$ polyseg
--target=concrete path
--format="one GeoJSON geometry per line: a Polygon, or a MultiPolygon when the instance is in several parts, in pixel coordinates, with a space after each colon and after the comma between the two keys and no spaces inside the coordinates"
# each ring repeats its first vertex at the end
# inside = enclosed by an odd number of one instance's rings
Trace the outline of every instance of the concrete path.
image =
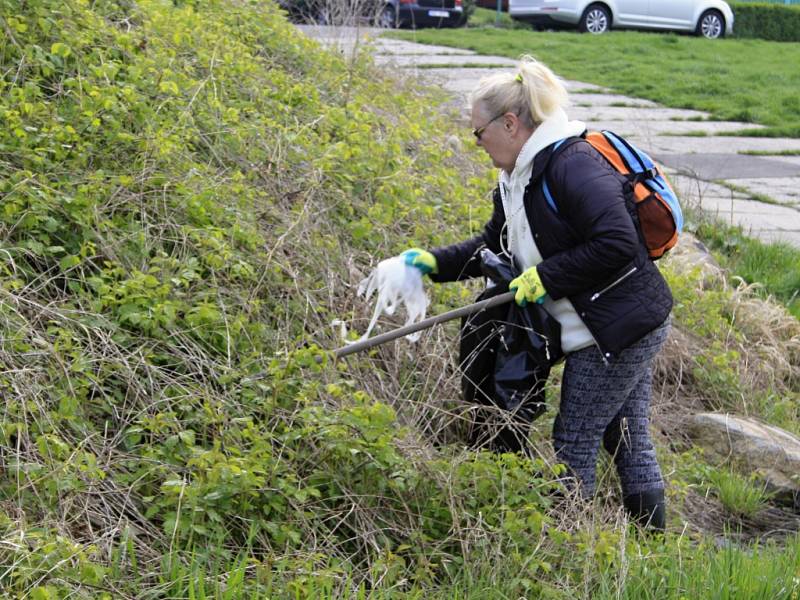
{"type": "MultiPolygon", "coordinates": [[[[766,241],[784,240],[800,248],[800,155],[780,155],[787,152],[800,153],[800,139],[740,137],[725,134],[754,126],[745,123],[712,121],[710,115],[701,111],[666,108],[647,100],[622,96],[596,85],[575,81],[567,81],[572,103],[568,112],[572,118],[583,120],[590,129],[608,129],[625,136],[665,166],[683,204],[700,206],[732,224],[742,225],[750,234],[766,241]]],[[[482,77],[499,69],[514,69],[516,61],[503,57],[481,56],[470,51],[380,38],[381,30],[302,26],[305,33],[347,55],[369,46],[378,63],[419,77],[433,85],[439,85],[453,94],[453,102],[462,109],[466,127],[468,120],[467,95],[482,77]]]]}

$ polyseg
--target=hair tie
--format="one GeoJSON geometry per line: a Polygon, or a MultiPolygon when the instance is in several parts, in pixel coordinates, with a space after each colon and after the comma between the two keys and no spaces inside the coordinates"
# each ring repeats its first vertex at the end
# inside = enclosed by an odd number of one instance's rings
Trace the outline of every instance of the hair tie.
{"type": "Polygon", "coordinates": [[[524,82],[523,81],[523,78],[521,73],[518,73],[515,78],[516,81],[520,83],[524,82]]]}

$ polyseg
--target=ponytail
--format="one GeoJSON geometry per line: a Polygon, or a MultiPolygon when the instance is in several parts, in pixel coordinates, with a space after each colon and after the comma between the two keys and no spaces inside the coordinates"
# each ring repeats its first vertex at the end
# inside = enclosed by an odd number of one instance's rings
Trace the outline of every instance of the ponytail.
{"type": "Polygon", "coordinates": [[[557,110],[568,105],[568,93],[562,81],[546,65],[527,55],[522,57],[517,73],[513,75],[509,73],[500,73],[483,78],[476,89],[470,96],[471,105],[482,103],[490,114],[503,114],[509,111],[517,114],[527,126],[534,128],[557,110]]]}

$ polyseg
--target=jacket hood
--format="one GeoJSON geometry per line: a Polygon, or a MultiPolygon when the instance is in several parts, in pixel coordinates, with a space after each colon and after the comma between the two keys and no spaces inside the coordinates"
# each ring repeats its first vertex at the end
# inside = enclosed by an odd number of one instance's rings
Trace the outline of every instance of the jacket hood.
{"type": "Polygon", "coordinates": [[[522,148],[516,161],[514,170],[510,174],[501,169],[499,176],[500,183],[510,184],[512,180],[521,176],[527,181],[530,176],[530,170],[525,168],[530,166],[538,153],[545,148],[556,142],[569,137],[580,136],[586,129],[585,123],[569,119],[564,109],[559,108],[537,127],[522,148]],[[527,170],[527,174],[523,172],[527,170]]]}

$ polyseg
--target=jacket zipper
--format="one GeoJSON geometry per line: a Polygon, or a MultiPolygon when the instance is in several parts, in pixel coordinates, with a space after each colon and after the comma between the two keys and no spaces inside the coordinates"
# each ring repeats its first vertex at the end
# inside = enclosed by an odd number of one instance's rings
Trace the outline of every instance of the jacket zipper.
{"type": "Polygon", "coordinates": [[[590,297],[590,302],[594,302],[602,295],[612,288],[616,286],[639,269],[635,265],[633,268],[624,274],[616,280],[601,290],[597,292],[590,297]]]}

